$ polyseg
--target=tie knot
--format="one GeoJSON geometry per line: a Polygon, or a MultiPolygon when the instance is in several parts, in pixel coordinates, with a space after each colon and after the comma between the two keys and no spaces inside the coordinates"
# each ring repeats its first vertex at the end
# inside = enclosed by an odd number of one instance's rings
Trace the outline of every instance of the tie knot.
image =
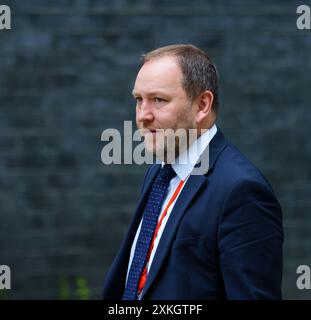
{"type": "Polygon", "coordinates": [[[171,164],[165,164],[161,170],[160,169],[159,176],[163,179],[169,181],[174,177],[176,176],[176,173],[172,167],[171,164]]]}

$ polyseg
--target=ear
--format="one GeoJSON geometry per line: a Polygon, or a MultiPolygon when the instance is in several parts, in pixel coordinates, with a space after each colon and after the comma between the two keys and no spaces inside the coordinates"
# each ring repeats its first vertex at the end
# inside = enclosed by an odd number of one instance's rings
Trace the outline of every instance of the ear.
{"type": "Polygon", "coordinates": [[[212,92],[209,90],[207,90],[203,92],[197,97],[196,110],[196,120],[197,124],[199,124],[206,120],[208,116],[212,113],[212,106],[214,97],[212,92]]]}

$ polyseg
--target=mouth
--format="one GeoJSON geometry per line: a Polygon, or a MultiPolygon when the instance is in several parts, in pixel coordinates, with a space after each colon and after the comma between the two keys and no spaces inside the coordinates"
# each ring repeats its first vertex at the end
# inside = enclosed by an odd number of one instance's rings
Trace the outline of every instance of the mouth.
{"type": "Polygon", "coordinates": [[[140,130],[143,130],[141,131],[143,135],[144,133],[144,135],[147,134],[151,134],[155,135],[158,131],[159,133],[161,129],[149,129],[145,128],[140,130]]]}

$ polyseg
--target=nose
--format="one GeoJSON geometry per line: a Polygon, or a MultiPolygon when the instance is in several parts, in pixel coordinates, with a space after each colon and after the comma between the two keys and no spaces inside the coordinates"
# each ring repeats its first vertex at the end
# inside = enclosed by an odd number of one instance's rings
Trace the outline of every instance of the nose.
{"type": "Polygon", "coordinates": [[[154,120],[154,116],[152,110],[152,109],[148,103],[143,102],[141,105],[136,108],[136,118],[138,122],[151,122],[154,120]]]}

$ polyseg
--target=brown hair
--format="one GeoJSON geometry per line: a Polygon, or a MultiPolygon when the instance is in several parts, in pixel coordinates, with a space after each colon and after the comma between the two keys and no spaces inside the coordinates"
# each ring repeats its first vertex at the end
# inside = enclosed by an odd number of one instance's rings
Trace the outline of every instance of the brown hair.
{"type": "Polygon", "coordinates": [[[209,90],[212,92],[214,97],[212,107],[212,109],[216,115],[217,113],[219,105],[218,98],[218,76],[216,67],[206,53],[193,45],[187,44],[176,44],[158,48],[154,50],[142,55],[142,65],[154,58],[165,56],[173,56],[177,58],[177,61],[181,69],[183,76],[182,85],[188,97],[192,100],[204,91],[209,90]]]}

